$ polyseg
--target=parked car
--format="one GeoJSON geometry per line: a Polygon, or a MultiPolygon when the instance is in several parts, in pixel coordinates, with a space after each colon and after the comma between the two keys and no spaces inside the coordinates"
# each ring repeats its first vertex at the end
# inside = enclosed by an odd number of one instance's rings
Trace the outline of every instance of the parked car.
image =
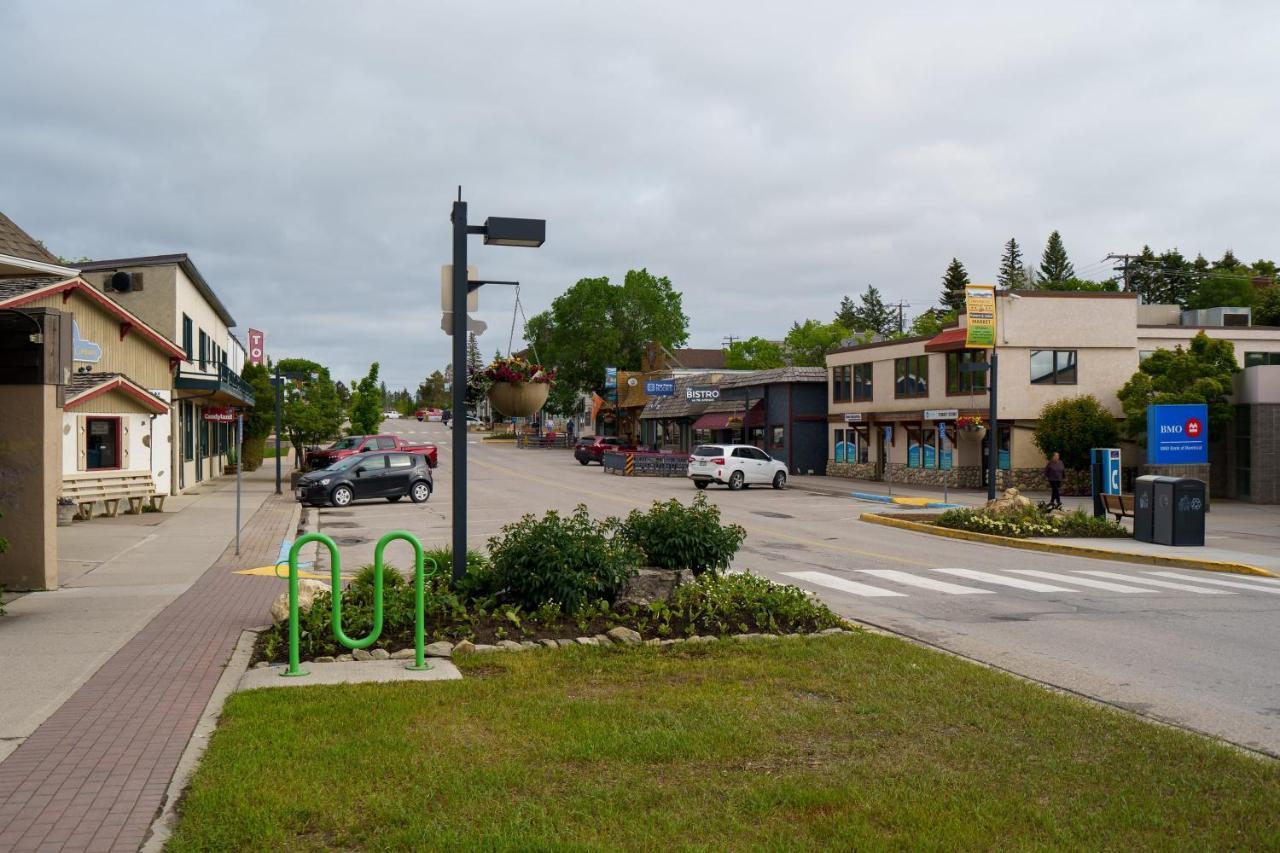
{"type": "Polygon", "coordinates": [[[346,506],[357,500],[382,498],[395,503],[407,494],[414,503],[426,502],[433,491],[433,476],[427,458],[421,454],[401,452],[371,452],[346,457],[321,470],[310,472],[300,477],[295,487],[295,496],[298,501],[315,506],[330,504],[337,507],[346,506]]]}
{"type": "Polygon", "coordinates": [[[400,417],[399,413],[395,411],[387,411],[383,413],[384,419],[396,419],[400,417]]]}
{"type": "Polygon", "coordinates": [[[574,458],[585,466],[592,462],[597,462],[603,464],[603,456],[606,451],[625,451],[638,449],[633,445],[627,444],[622,438],[609,436],[586,436],[579,439],[574,448],[574,458]]]}
{"type": "Polygon", "coordinates": [[[702,445],[695,448],[689,460],[688,476],[700,491],[712,483],[726,485],[732,490],[738,490],[753,484],[771,484],[776,490],[786,487],[787,471],[785,464],[774,459],[758,448],[748,445],[702,445]]]}
{"type": "Polygon", "coordinates": [[[338,440],[327,448],[309,451],[306,456],[306,466],[308,470],[317,470],[325,468],[342,459],[355,455],[376,451],[400,451],[424,455],[433,469],[438,463],[438,450],[434,444],[416,444],[406,441],[400,436],[389,434],[380,435],[361,435],[349,436],[338,440]]]}

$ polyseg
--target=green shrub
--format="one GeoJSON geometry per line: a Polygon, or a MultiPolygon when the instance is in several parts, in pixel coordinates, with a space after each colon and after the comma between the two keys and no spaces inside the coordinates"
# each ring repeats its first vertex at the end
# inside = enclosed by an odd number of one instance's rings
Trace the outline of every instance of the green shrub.
{"type": "MultiPolygon", "coordinates": [[[[374,588],[377,567],[373,564],[366,564],[360,568],[354,580],[350,583],[349,588],[353,591],[365,589],[370,597],[374,588]]],[[[406,584],[406,578],[392,564],[383,564],[383,582],[384,592],[406,584]]]]}
{"type": "Polygon", "coordinates": [[[662,634],[662,619],[669,612],[669,618],[686,622],[686,634],[726,634],[746,632],[753,627],[772,633],[811,632],[843,625],[842,620],[823,603],[797,587],[777,584],[756,575],[747,574],[707,575],[677,587],[669,603],[656,603],[649,608],[658,621],[655,627],[662,634]]]}
{"type": "Polygon", "coordinates": [[[1017,538],[1040,537],[1126,537],[1131,534],[1124,526],[1105,518],[1096,518],[1084,510],[1078,509],[1059,517],[1051,517],[1043,510],[1033,507],[1024,507],[1015,512],[999,514],[982,509],[954,509],[943,513],[935,523],[941,527],[1017,538]]]}
{"type": "Polygon", "coordinates": [[[1099,518],[1082,509],[1076,509],[1059,518],[1053,520],[1053,524],[1059,531],[1058,535],[1068,537],[1127,537],[1131,535],[1126,527],[1106,517],[1099,518]]]}
{"type": "Polygon", "coordinates": [[[532,611],[550,602],[558,602],[565,614],[571,615],[586,604],[602,599],[612,602],[621,591],[627,580],[636,573],[641,557],[640,552],[618,532],[619,522],[615,517],[599,522],[591,518],[585,505],[579,505],[569,517],[550,510],[541,520],[530,515],[503,527],[500,535],[489,539],[493,586],[504,601],[532,611]]]}
{"type": "Polygon", "coordinates": [[[696,576],[708,571],[713,573],[727,568],[746,536],[746,531],[737,524],[721,525],[719,507],[698,493],[690,507],[673,498],[665,502],[655,501],[647,513],[635,509],[623,524],[622,535],[642,552],[647,565],[670,570],[691,570],[696,576]]]}

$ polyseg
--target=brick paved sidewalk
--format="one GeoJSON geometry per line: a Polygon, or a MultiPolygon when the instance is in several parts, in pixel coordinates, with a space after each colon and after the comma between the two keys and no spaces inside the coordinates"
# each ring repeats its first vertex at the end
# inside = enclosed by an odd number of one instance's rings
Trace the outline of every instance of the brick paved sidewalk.
{"type": "Polygon", "coordinates": [[[280,586],[259,577],[232,574],[232,569],[273,563],[282,538],[294,535],[289,525],[297,505],[287,493],[270,497],[242,530],[240,557],[234,555],[234,544],[184,593],[177,598],[102,666],[98,671],[0,765],[0,851],[57,850],[137,850],[161,808],[174,770],[243,630],[267,621],[267,608],[280,586]]]}

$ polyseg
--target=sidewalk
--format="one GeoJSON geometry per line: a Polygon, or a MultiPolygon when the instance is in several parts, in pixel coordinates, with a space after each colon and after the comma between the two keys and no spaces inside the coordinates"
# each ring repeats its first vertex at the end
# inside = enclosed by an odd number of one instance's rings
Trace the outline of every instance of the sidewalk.
{"type": "MultiPolygon", "coordinates": [[[[1205,547],[1174,547],[1141,542],[1132,539],[1058,538],[1044,541],[1059,545],[1085,547],[1138,556],[1174,557],[1205,561],[1245,564],[1280,574],[1280,508],[1219,499],[1211,502],[1211,510],[1206,517],[1205,547]]],[[[852,493],[889,494],[889,489],[886,483],[832,477],[796,476],[789,480],[791,487],[822,494],[849,496],[853,501],[852,493]]],[[[949,503],[967,506],[982,506],[987,499],[985,490],[949,489],[949,503]]],[[[894,484],[891,491],[894,496],[919,497],[942,501],[942,491],[894,484]]],[[[860,501],[871,512],[911,513],[911,507],[890,505],[869,501],[860,501]]],[[[1076,508],[1092,509],[1092,498],[1088,496],[1063,496],[1064,507],[1069,510],[1076,508]]],[[[1034,502],[1048,501],[1049,492],[1025,492],[1025,496],[1034,502]]],[[[1132,518],[1122,521],[1132,531],[1132,518]]]]}
{"type": "MultiPolygon", "coordinates": [[[[274,465],[244,477],[240,557],[234,554],[234,480],[222,481],[158,526],[138,525],[139,539],[57,591],[25,595],[9,605],[10,614],[0,619],[0,642],[5,649],[0,725],[12,753],[0,760],[0,850],[69,849],[136,850],[160,809],[168,783],[242,629],[263,623],[277,585],[231,571],[274,562],[282,538],[293,535],[298,509],[290,494],[274,497],[274,465]]],[[[126,540],[120,527],[108,539],[117,548],[126,540]]],[[[86,530],[118,519],[83,524],[86,530]]],[[[84,534],[73,526],[71,539],[84,534]]]]}

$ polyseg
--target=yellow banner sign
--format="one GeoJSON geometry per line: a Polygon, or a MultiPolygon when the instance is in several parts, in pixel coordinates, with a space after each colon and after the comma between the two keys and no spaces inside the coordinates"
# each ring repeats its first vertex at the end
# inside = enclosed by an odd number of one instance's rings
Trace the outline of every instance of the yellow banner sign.
{"type": "Polygon", "coordinates": [[[966,298],[966,314],[967,318],[966,347],[973,348],[994,348],[996,344],[995,337],[996,313],[994,285],[970,285],[965,288],[966,298]]]}

